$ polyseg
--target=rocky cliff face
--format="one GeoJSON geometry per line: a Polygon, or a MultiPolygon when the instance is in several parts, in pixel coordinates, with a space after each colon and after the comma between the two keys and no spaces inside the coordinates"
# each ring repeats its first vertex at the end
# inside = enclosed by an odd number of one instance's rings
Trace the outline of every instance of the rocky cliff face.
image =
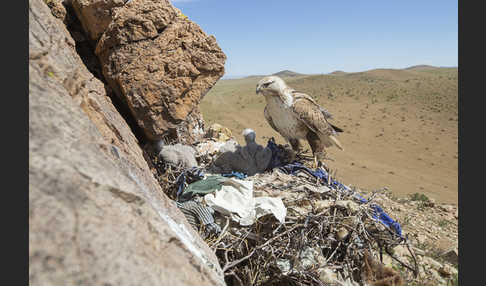
{"type": "MultiPolygon", "coordinates": [[[[89,72],[76,51],[76,43],[62,22],[67,14],[60,1],[48,1],[52,12],[43,0],[29,0],[29,282],[34,285],[224,285],[223,278],[216,256],[192,229],[180,212],[163,193],[160,186],[151,173],[137,140],[130,128],[106,94],[107,87],[89,72]]],[[[192,124],[191,122],[167,123],[173,118],[165,104],[169,102],[162,81],[174,94],[173,102],[177,100],[175,89],[165,75],[158,78],[159,83],[142,70],[143,62],[148,63],[146,51],[164,55],[167,50],[137,50],[140,46],[116,45],[106,50],[100,49],[104,65],[120,68],[125,60],[135,61],[133,70],[114,73],[109,82],[121,82],[116,88],[139,97],[126,100],[133,103],[132,110],[136,116],[144,109],[149,115],[137,119],[146,132],[156,137],[170,129],[192,124]],[[149,111],[155,101],[157,111],[149,111]],[[130,58],[136,54],[145,60],[130,58]],[[127,55],[120,52],[128,48],[127,55]],[[147,118],[153,118],[155,122],[149,122],[147,118]],[[126,90],[141,91],[131,93],[126,90]],[[142,77],[136,76],[138,70],[142,77]]],[[[181,102],[189,104],[180,110],[189,114],[198,114],[197,104],[204,92],[196,94],[196,90],[203,91],[210,87],[208,74],[205,70],[200,77],[190,78],[188,97],[181,102]],[[198,85],[199,80],[206,83],[198,85]]],[[[87,30],[90,37],[97,38],[106,25],[117,29],[115,24],[103,18],[93,16],[100,30],[87,30]]],[[[171,28],[185,27],[187,34],[200,31],[194,24],[174,21],[178,24],[171,28]]],[[[159,11],[173,11],[168,2],[160,2],[159,11]]],[[[157,45],[151,39],[137,41],[133,44],[157,45]]],[[[100,2],[96,11],[105,11],[100,2]]],[[[133,30],[122,30],[126,33],[138,34],[133,30]]],[[[159,34],[155,39],[164,43],[159,34]]],[[[205,41],[215,44],[208,36],[205,41]]],[[[216,82],[217,78],[213,73],[211,79],[216,82]]],[[[156,14],[152,21],[158,23],[156,14]]],[[[194,40],[196,47],[202,43],[194,40]]],[[[169,73],[175,72],[169,67],[169,73]]]]}
{"type": "Polygon", "coordinates": [[[149,139],[156,140],[167,136],[183,142],[191,143],[203,136],[203,123],[202,116],[197,106],[206,93],[224,73],[224,65],[226,57],[219,47],[214,37],[206,35],[199,26],[188,19],[167,1],[141,0],[124,5],[122,0],[105,1],[101,0],[73,0],[73,6],[78,17],[96,46],[96,54],[100,60],[104,76],[112,89],[126,101],[141,128],[149,139]]]}

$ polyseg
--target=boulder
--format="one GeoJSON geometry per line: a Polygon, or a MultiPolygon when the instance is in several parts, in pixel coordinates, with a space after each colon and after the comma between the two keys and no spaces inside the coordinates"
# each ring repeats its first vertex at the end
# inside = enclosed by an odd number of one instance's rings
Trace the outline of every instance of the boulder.
{"type": "Polygon", "coordinates": [[[440,268],[439,267],[438,272],[442,275],[446,277],[450,276],[458,271],[454,271],[452,267],[446,264],[445,264],[440,268]]]}
{"type": "Polygon", "coordinates": [[[122,0],[73,0],[74,10],[88,33],[96,44],[96,54],[101,62],[103,74],[110,87],[126,102],[137,122],[149,139],[154,140],[165,138],[177,139],[179,143],[191,144],[204,136],[203,121],[198,105],[207,92],[224,73],[224,65],[226,58],[213,36],[206,35],[199,26],[185,17],[178,9],[173,7],[168,0],[137,0],[123,6],[122,0]]]}
{"type": "Polygon", "coordinates": [[[454,264],[458,264],[458,249],[453,247],[443,252],[441,255],[442,258],[450,263],[454,264]]]}
{"type": "Polygon", "coordinates": [[[97,1],[89,0],[71,0],[72,4],[81,23],[84,29],[91,40],[96,43],[112,21],[112,14],[116,8],[124,6],[125,0],[101,0],[97,1]]]}
{"type": "Polygon", "coordinates": [[[434,259],[430,257],[426,256],[422,258],[422,265],[424,265],[436,270],[440,270],[438,269],[442,268],[442,264],[434,259]]]}
{"type": "Polygon", "coordinates": [[[150,171],[135,137],[106,94],[104,85],[88,71],[76,53],[73,40],[61,20],[55,18],[43,0],[29,0],[29,279],[30,285],[224,285],[223,275],[215,255],[187,222],[183,215],[165,195],[150,171]]]}
{"type": "Polygon", "coordinates": [[[50,9],[53,16],[63,21],[65,20],[67,13],[67,12],[62,2],[67,0],[51,0],[49,1],[45,1],[48,6],[50,9]]]}

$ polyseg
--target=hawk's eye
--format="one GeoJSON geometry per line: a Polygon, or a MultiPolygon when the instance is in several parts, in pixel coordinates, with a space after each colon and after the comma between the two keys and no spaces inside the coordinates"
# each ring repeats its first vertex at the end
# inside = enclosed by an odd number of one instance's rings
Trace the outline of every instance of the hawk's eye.
{"type": "Polygon", "coordinates": [[[265,89],[267,87],[272,83],[274,82],[272,82],[269,82],[265,83],[262,85],[265,89]]]}

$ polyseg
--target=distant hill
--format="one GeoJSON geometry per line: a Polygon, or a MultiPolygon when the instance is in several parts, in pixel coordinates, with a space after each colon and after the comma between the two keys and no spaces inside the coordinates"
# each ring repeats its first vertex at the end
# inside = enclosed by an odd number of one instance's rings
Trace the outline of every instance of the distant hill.
{"type": "MultiPolygon", "coordinates": [[[[369,73],[369,74],[380,73],[400,73],[400,71],[429,71],[434,70],[453,69],[457,69],[457,67],[440,67],[428,65],[415,65],[403,69],[385,68],[373,69],[365,71],[355,72],[346,72],[341,70],[337,70],[327,74],[330,75],[359,75],[369,73]]],[[[284,70],[273,74],[272,75],[283,77],[287,77],[312,76],[319,75],[317,74],[303,74],[288,70],[284,70]]],[[[252,79],[262,78],[267,75],[251,75],[247,76],[226,76],[222,79],[241,79],[239,78],[252,79]]]]}
{"type": "Polygon", "coordinates": [[[244,78],[247,76],[241,75],[225,75],[220,79],[224,80],[229,79],[237,79],[244,78]]]}
{"type": "Polygon", "coordinates": [[[265,75],[250,75],[243,78],[248,79],[254,79],[261,78],[265,77],[265,75]]]}
{"type": "Polygon", "coordinates": [[[387,68],[381,68],[358,72],[352,72],[348,73],[341,70],[337,70],[330,73],[328,74],[330,75],[334,75],[355,74],[363,74],[368,72],[383,71],[387,71],[392,72],[404,70],[413,70],[417,71],[426,70],[434,70],[448,68],[458,68],[456,67],[439,67],[428,65],[415,65],[405,68],[401,69],[387,68]]]}
{"type": "Polygon", "coordinates": [[[346,72],[339,70],[335,71],[334,71],[329,74],[333,75],[341,75],[346,74],[346,72]]]}
{"type": "MultiPolygon", "coordinates": [[[[271,75],[282,77],[291,77],[304,76],[307,74],[303,74],[295,72],[288,70],[284,70],[273,74],[271,75]]],[[[251,79],[262,78],[266,76],[267,75],[250,75],[243,78],[247,79],[251,79]]]]}
{"type": "Polygon", "coordinates": [[[273,75],[281,77],[292,77],[301,76],[305,74],[302,74],[288,70],[285,70],[272,74],[273,75]]]}
{"type": "Polygon", "coordinates": [[[413,65],[415,66],[411,66],[407,68],[404,69],[407,70],[423,70],[432,69],[436,69],[439,67],[436,67],[428,65],[413,65]]]}

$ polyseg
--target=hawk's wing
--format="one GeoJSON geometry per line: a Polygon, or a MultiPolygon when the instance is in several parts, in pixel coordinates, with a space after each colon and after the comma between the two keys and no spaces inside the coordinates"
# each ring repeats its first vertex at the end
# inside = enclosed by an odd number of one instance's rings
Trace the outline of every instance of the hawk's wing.
{"type": "Polygon", "coordinates": [[[323,114],[326,118],[327,119],[332,119],[333,117],[331,113],[327,110],[322,107],[320,107],[320,109],[323,114]]]}
{"type": "Polygon", "coordinates": [[[271,117],[268,113],[267,107],[265,105],[264,112],[264,116],[267,121],[272,128],[277,132],[280,133],[275,126],[271,117]]]}
{"type": "Polygon", "coordinates": [[[343,148],[340,143],[335,136],[336,133],[331,124],[327,120],[320,107],[309,95],[301,93],[295,93],[294,96],[294,102],[292,108],[294,112],[303,123],[305,123],[308,128],[315,133],[323,135],[329,137],[333,141],[335,145],[341,149],[343,148]]]}
{"type": "Polygon", "coordinates": [[[291,92],[293,93],[294,98],[305,98],[317,105],[318,105],[320,109],[322,113],[326,119],[332,119],[333,117],[331,113],[323,107],[319,106],[312,97],[302,92],[296,91],[295,90],[291,92]]]}

